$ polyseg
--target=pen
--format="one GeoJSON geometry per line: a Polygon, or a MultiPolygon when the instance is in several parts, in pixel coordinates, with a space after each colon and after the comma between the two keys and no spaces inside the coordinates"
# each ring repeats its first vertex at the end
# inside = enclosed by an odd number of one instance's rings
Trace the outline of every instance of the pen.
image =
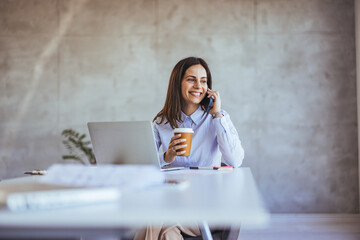
{"type": "Polygon", "coordinates": [[[206,170],[231,170],[234,168],[231,166],[214,166],[212,167],[190,167],[190,169],[206,170]]]}
{"type": "Polygon", "coordinates": [[[24,174],[35,175],[42,175],[46,174],[46,170],[32,170],[34,171],[30,171],[24,172],[24,174]]]}

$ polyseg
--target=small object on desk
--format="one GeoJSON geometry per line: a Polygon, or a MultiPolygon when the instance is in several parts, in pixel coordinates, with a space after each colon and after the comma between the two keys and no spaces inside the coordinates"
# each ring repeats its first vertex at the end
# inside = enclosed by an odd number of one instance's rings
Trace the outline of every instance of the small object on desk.
{"type": "Polygon", "coordinates": [[[35,175],[45,175],[46,174],[46,170],[32,170],[34,171],[30,171],[24,172],[24,174],[35,175]]]}
{"type": "Polygon", "coordinates": [[[234,168],[231,166],[214,166],[212,167],[190,167],[190,169],[205,170],[231,170],[234,168]]]}
{"type": "Polygon", "coordinates": [[[184,180],[167,180],[169,179],[165,180],[165,182],[166,186],[174,189],[182,190],[186,189],[189,185],[189,182],[184,180]]]}

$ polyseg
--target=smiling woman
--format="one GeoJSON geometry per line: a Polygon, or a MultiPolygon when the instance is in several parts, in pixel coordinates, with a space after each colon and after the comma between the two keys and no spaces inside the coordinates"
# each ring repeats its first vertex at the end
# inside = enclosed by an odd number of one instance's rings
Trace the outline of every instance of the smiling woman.
{"type": "MultiPolygon", "coordinates": [[[[219,92],[211,90],[212,86],[212,79],[209,67],[203,59],[194,57],[188,57],[178,62],[175,66],[170,77],[166,100],[163,109],[155,116],[153,124],[160,162],[162,167],[168,166],[173,167],[206,167],[221,166],[221,160],[223,157],[225,164],[235,167],[239,167],[242,163],[244,156],[244,152],[237,132],[228,114],[221,109],[221,100],[219,92]],[[184,156],[183,148],[187,146],[184,143],[185,139],[179,134],[174,135],[174,128],[191,128],[193,133],[191,145],[190,156],[184,156]]],[[[163,226],[149,227],[137,233],[135,239],[182,239],[182,233],[192,236],[196,236],[200,234],[199,226],[184,227],[180,225],[172,226],[163,226]]]]}
{"type": "MultiPolygon", "coordinates": [[[[181,118],[182,108],[187,106],[187,104],[184,100],[183,90],[182,88],[183,80],[190,81],[190,82],[196,80],[196,76],[190,76],[189,70],[194,70],[190,73],[194,74],[195,69],[191,68],[198,65],[197,70],[204,69],[206,73],[202,73],[206,80],[207,89],[212,87],[212,79],[210,71],[208,66],[206,62],[200,58],[190,57],[182,60],[177,63],[174,68],[171,74],[169,82],[166,100],[163,108],[157,115],[154,119],[154,121],[158,118],[160,118],[160,123],[167,121],[173,129],[174,128],[178,127],[178,122],[181,122],[181,118]],[[184,80],[184,76],[189,77],[184,80]]],[[[199,104],[207,108],[209,103],[204,97],[204,94],[202,97],[203,101],[199,104]]]]}
{"type": "Polygon", "coordinates": [[[228,114],[221,109],[221,100],[219,92],[211,90],[212,80],[210,70],[207,64],[203,59],[194,57],[188,57],[178,62],[175,66],[171,74],[165,104],[162,110],[158,113],[154,119],[154,129],[160,161],[162,166],[168,165],[175,167],[183,166],[187,167],[192,166],[201,166],[208,167],[221,165],[221,158],[223,158],[226,164],[236,167],[240,166],[244,156],[244,152],[236,130],[228,114]],[[194,131],[190,155],[185,157],[180,155],[184,153],[180,150],[185,147],[183,144],[184,140],[178,135],[174,135],[173,130],[178,127],[183,128],[190,128],[194,131]],[[211,105],[210,98],[213,100],[211,105]]]}

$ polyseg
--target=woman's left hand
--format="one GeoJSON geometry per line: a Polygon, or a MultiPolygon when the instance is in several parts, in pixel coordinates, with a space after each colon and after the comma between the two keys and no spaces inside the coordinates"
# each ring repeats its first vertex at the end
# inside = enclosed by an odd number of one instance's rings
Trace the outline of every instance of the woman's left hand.
{"type": "Polygon", "coordinates": [[[208,88],[207,91],[208,96],[206,97],[213,98],[213,106],[211,108],[209,112],[210,114],[214,114],[221,111],[221,100],[220,95],[218,91],[214,91],[208,88]]]}

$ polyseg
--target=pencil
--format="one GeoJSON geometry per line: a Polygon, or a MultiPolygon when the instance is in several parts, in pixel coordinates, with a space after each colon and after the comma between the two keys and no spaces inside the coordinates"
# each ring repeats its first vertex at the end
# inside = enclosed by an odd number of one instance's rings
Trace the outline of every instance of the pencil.
{"type": "Polygon", "coordinates": [[[34,171],[30,171],[24,172],[24,174],[35,175],[45,175],[46,174],[46,170],[32,170],[34,171]]]}

